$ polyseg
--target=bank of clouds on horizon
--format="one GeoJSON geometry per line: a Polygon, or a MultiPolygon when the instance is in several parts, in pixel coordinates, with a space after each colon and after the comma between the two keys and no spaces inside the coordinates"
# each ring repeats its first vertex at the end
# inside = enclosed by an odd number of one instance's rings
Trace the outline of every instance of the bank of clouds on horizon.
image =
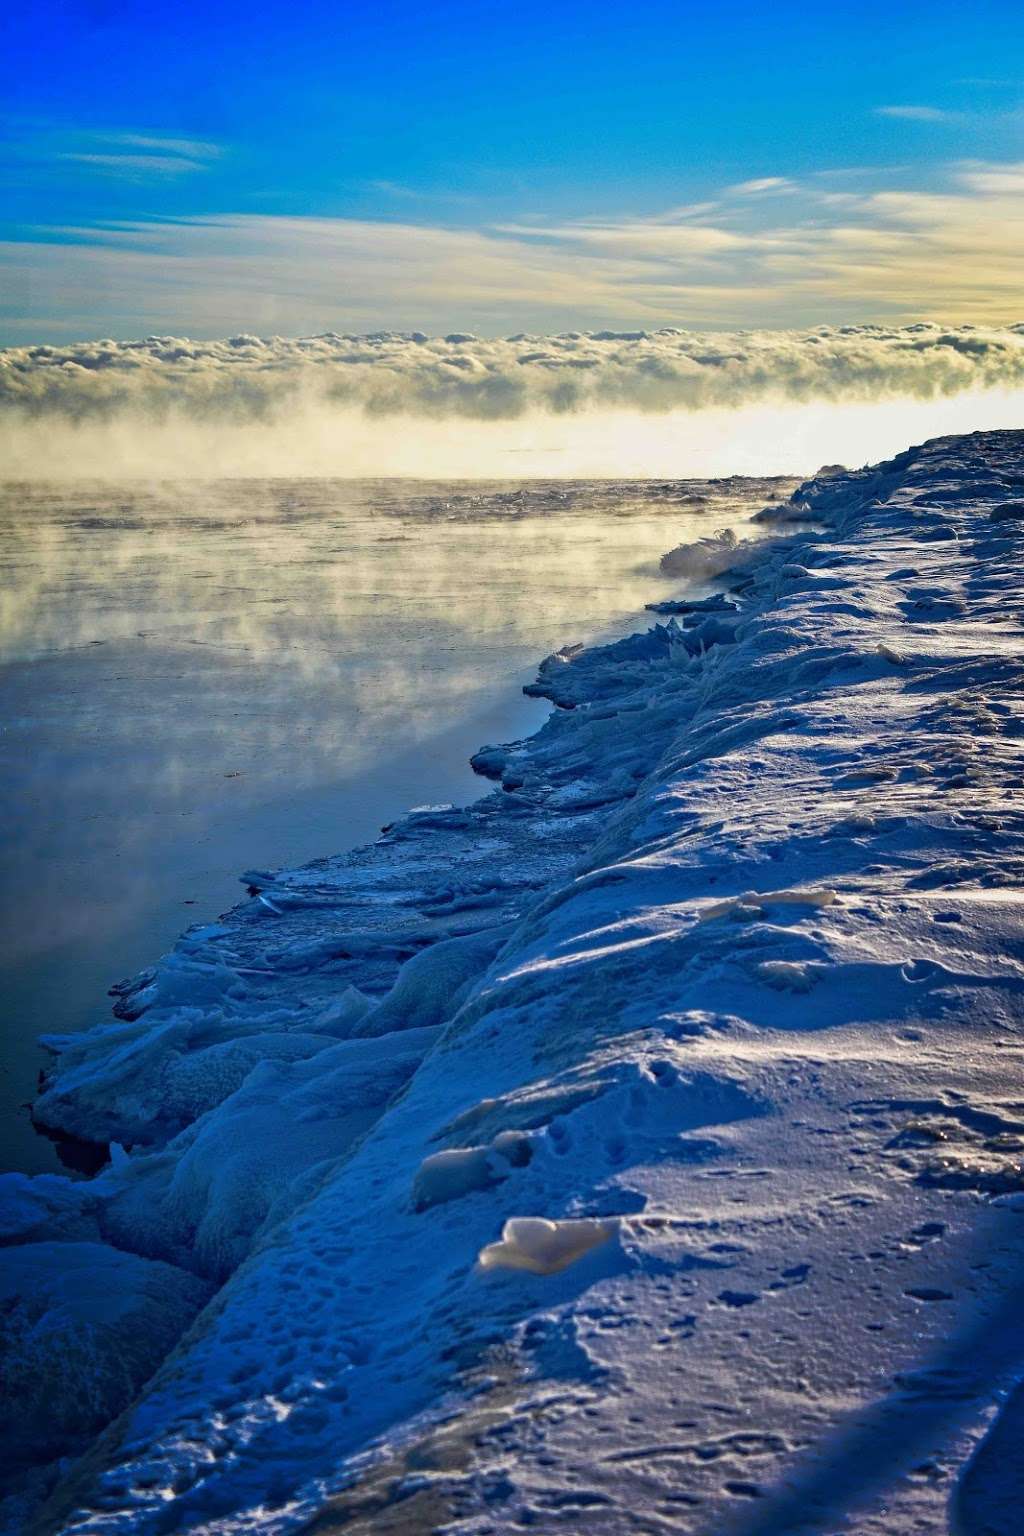
{"type": "Polygon", "coordinates": [[[592,410],[627,410],[645,413],[741,407],[762,402],[862,402],[896,398],[928,400],[985,390],[1015,391],[1024,388],[1024,323],[998,327],[921,323],[900,327],[869,325],[786,331],[695,332],[674,328],[628,332],[596,331],[486,339],[462,332],[434,338],[421,333],[326,334],[293,339],[243,334],[212,342],[165,336],[0,349],[0,411],[8,421],[58,419],[80,423],[129,417],[255,423],[288,417],[304,405],[360,411],[368,415],[507,420],[534,413],[567,414],[592,410]]]}

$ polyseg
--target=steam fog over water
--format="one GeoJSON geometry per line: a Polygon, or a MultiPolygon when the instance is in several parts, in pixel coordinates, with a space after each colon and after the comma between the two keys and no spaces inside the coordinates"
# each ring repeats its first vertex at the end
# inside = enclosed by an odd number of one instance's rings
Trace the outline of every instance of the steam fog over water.
{"type": "Polygon", "coordinates": [[[928,436],[1017,426],[1024,403],[1024,325],[944,327],[926,321],[908,326],[821,326],[809,331],[608,331],[484,338],[462,333],[432,337],[416,332],[194,340],[173,335],[0,349],[0,451],[10,479],[101,476],[342,476],[636,478],[811,472],[821,463],[875,463],[928,436]]]}
{"type": "Polygon", "coordinates": [[[5,724],[0,773],[8,841],[0,886],[0,961],[15,1047],[5,1086],[5,1160],[30,1169],[56,1166],[55,1154],[14,1108],[31,1096],[39,1063],[36,1036],[81,1028],[106,1016],[109,984],[151,962],[189,922],[211,918],[242,895],[237,876],[245,869],[301,862],[373,839],[382,824],[416,803],[471,799],[487,788],[468,768],[468,755],[485,741],[511,738],[537,728],[548,708],[520,695],[538,660],[563,644],[633,629],[644,604],[680,587],[659,573],[658,557],[673,545],[743,522],[769,498],[788,494],[792,481],[436,484],[388,481],[252,481],[139,484],[7,485],[1,491],[0,706],[5,724]]]}

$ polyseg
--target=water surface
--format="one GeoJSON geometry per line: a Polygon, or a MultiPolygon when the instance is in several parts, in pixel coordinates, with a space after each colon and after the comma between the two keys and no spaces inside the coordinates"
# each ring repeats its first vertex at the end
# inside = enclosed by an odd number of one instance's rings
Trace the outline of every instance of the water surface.
{"type": "Polygon", "coordinates": [[[487,788],[468,770],[468,755],[485,741],[510,739],[537,728],[547,707],[520,694],[540,658],[561,645],[634,629],[643,604],[679,588],[658,573],[658,557],[676,543],[744,522],[769,497],[788,493],[788,481],[427,483],[299,480],[0,487],[0,803],[3,807],[3,856],[0,868],[0,983],[4,1000],[4,1069],[0,1087],[0,1161],[32,1171],[57,1167],[55,1149],[33,1133],[25,1110],[41,1060],[37,1035],[76,1030],[108,1017],[110,983],[156,959],[189,922],[210,919],[241,896],[240,871],[299,863],[371,840],[382,825],[414,804],[468,800],[487,788]]]}

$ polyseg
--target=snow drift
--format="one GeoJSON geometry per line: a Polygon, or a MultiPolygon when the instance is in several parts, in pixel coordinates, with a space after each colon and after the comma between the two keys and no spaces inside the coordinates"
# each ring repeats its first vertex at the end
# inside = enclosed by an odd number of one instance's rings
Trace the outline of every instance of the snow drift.
{"type": "Polygon", "coordinates": [[[35,1113],[49,1128],[131,1144],[96,1181],[5,1180],[9,1380],[40,1379],[90,1412],[25,1420],[25,1472],[8,1499],[9,1523],[42,1532],[518,1531],[824,1533],[856,1516],[863,1536],[943,1528],[952,1487],[961,1534],[1011,1536],[1018,1511],[1006,1457],[1020,1454],[1019,1395],[984,1436],[993,1408],[1022,1365],[1024,972],[1020,949],[1024,827],[1017,804],[1024,733],[1022,609],[1024,433],[937,440],[863,473],[823,475],[768,512],[766,541],[744,547],[711,600],[684,594],[646,635],[548,657],[533,688],[560,706],[534,738],[485,748],[479,763],[499,787],[467,809],[429,807],[397,821],[372,848],[278,875],[250,871],[251,898],[119,991],[116,1021],[50,1045],[56,1058],[35,1113]],[[119,1376],[108,1368],[119,1324],[160,1352],[195,1318],[151,1379],[152,1354],[119,1376]],[[73,1305],[51,1277],[85,1273],[73,1305]]]}

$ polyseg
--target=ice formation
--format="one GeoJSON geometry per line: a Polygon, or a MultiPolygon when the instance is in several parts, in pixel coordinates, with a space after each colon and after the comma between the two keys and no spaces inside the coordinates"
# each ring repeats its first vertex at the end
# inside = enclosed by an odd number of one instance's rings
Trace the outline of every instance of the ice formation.
{"type": "Polygon", "coordinates": [[[482,1269],[501,1269],[522,1270],[541,1275],[558,1273],[610,1239],[618,1229],[616,1221],[593,1218],[551,1220],[535,1217],[506,1220],[500,1241],[487,1245],[480,1253],[478,1262],[482,1269]]]}
{"type": "Polygon", "coordinates": [[[939,439],[864,472],[827,472],[763,515],[767,538],[742,549],[711,600],[681,595],[646,635],[547,658],[534,689],[560,706],[532,739],[483,748],[476,763],[497,787],[470,808],[426,807],[396,822],[373,846],[296,871],[248,873],[251,897],[216,924],[193,929],[151,971],[119,989],[115,1023],[49,1043],[56,1058],[35,1110],[45,1127],[125,1148],[96,1180],[8,1177],[3,1191],[5,1380],[10,1389],[8,1525],[41,1533],[372,1531],[772,1533],[855,1529],[862,1536],[929,1530],[1007,1536],[1019,1528],[1020,1390],[994,1409],[1021,1371],[1024,1181],[1021,745],[1024,433],[939,439]]]}

